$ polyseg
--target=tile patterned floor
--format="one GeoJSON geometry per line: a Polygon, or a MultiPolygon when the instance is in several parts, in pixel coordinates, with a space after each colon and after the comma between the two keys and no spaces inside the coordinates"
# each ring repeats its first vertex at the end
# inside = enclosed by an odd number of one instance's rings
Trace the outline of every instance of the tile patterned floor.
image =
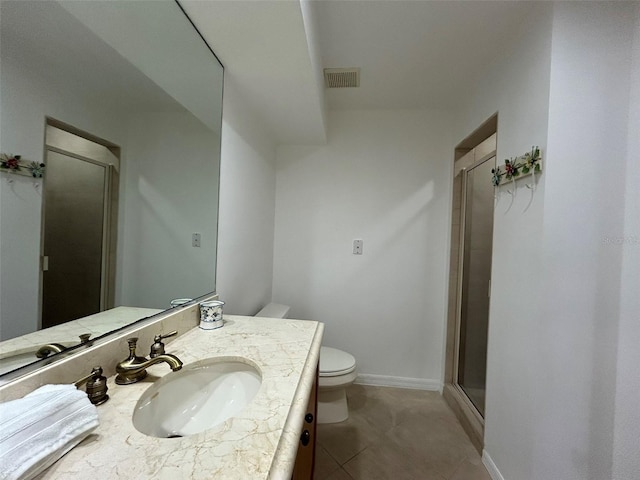
{"type": "Polygon", "coordinates": [[[451,410],[447,406],[439,393],[395,388],[352,385],[347,391],[351,417],[347,421],[337,424],[318,425],[315,473],[314,480],[491,480],[478,454],[451,410]]]}

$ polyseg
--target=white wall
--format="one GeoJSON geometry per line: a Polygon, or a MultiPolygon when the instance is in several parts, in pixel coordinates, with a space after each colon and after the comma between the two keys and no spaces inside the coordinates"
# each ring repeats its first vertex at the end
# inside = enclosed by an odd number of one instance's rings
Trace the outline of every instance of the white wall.
{"type": "MultiPolygon", "coordinates": [[[[631,33],[634,4],[566,3],[538,5],[536,14],[528,20],[514,46],[479,79],[478,87],[460,113],[459,139],[493,111],[499,111],[498,161],[525,152],[533,143],[542,146],[544,171],[534,195],[520,184],[513,199],[502,186],[496,205],[492,295],[490,321],[485,438],[485,458],[496,479],[612,479],[616,364],[626,364],[634,357],[617,357],[618,321],[620,317],[620,295],[627,302],[625,311],[637,321],[637,305],[629,296],[630,290],[637,292],[637,272],[625,271],[621,290],[622,249],[606,242],[635,228],[625,222],[625,215],[637,214],[637,206],[625,194],[625,179],[631,33]]],[[[619,384],[620,393],[633,395],[617,401],[626,408],[619,421],[631,415],[631,398],[637,398],[637,385],[619,384]]],[[[629,448],[622,439],[631,433],[619,431],[621,456],[629,448]]],[[[628,456],[620,462],[620,470],[633,468],[628,456]]],[[[625,253],[636,261],[637,251],[628,244],[625,253]]],[[[637,327],[627,321],[628,332],[637,336],[637,327]]]]}
{"type": "Polygon", "coordinates": [[[122,183],[120,204],[116,303],[151,308],[168,308],[171,299],[187,297],[194,298],[214,290],[215,279],[220,137],[189,112],[145,113],[126,116],[128,136],[125,151],[126,155],[121,174],[122,183]],[[201,247],[192,247],[192,233],[201,233],[201,247]]]}
{"type": "Polygon", "coordinates": [[[226,302],[225,312],[243,315],[253,315],[271,300],[272,288],[274,222],[275,210],[275,163],[276,149],[273,136],[247,105],[243,97],[234,84],[232,73],[226,72],[225,77],[221,157],[220,200],[218,246],[217,289],[221,299],[226,302]]]}
{"type": "Polygon", "coordinates": [[[637,172],[640,147],[640,6],[636,6],[635,16],[635,33],[633,50],[627,148],[626,157],[626,166],[624,232],[616,237],[610,248],[620,247],[622,251],[622,262],[620,320],[618,327],[618,346],[613,461],[613,480],[635,480],[640,472],[640,435],[640,410],[637,405],[640,394],[640,376],[637,369],[640,364],[640,323],[638,319],[640,308],[640,270],[638,266],[640,262],[640,176],[637,172]]]}
{"type": "Polygon", "coordinates": [[[448,247],[450,196],[453,153],[450,116],[446,113],[433,111],[386,111],[330,111],[328,145],[319,147],[283,146],[278,148],[273,300],[292,306],[291,317],[318,320],[326,323],[324,344],[344,349],[356,357],[360,374],[382,376],[387,378],[369,377],[367,381],[396,382],[426,388],[439,388],[442,379],[443,320],[445,313],[446,255],[448,247]],[[364,240],[363,256],[352,255],[352,239],[364,240]]]}
{"type": "MultiPolygon", "coordinates": [[[[531,374],[539,355],[539,347],[534,340],[539,319],[537,313],[542,285],[539,265],[545,179],[543,174],[539,179],[535,193],[525,187],[529,180],[520,180],[514,191],[514,186],[500,187],[495,205],[492,270],[492,293],[490,305],[485,421],[485,448],[507,479],[530,479],[533,466],[525,454],[534,444],[534,425],[529,416],[536,408],[536,399],[539,386],[531,374]],[[514,197],[507,193],[509,189],[516,192],[514,197]]],[[[488,66],[487,71],[478,75],[476,90],[466,98],[458,117],[455,141],[460,141],[494,113],[498,112],[497,162],[503,164],[505,158],[521,155],[537,144],[546,158],[550,59],[551,5],[538,5],[522,28],[520,36],[500,54],[495,63],[488,66]]]]}
{"type": "Polygon", "coordinates": [[[618,326],[620,315],[620,274],[622,267],[622,248],[608,243],[610,238],[624,234],[625,176],[633,11],[635,5],[614,3],[604,4],[579,2],[575,4],[557,3],[554,8],[550,88],[549,132],[549,156],[545,195],[543,258],[546,282],[544,307],[538,323],[539,360],[538,369],[547,374],[543,387],[548,394],[539,399],[538,446],[532,453],[536,462],[535,478],[597,479],[611,478],[618,326]]]}

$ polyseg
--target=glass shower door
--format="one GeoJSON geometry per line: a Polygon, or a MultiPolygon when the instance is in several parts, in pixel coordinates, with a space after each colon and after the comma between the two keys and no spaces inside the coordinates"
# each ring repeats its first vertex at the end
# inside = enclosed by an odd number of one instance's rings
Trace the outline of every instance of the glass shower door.
{"type": "Polygon", "coordinates": [[[494,188],[491,183],[491,170],[495,164],[495,156],[465,171],[464,178],[463,216],[462,221],[464,232],[462,250],[462,270],[457,379],[458,384],[480,413],[484,417],[486,382],[486,368],[492,248],[494,202],[494,188]]]}

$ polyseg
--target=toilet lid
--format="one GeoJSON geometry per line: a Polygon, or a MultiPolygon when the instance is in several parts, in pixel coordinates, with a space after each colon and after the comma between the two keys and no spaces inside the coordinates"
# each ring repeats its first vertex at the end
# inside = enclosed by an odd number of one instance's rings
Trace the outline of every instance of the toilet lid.
{"type": "Polygon", "coordinates": [[[319,374],[321,377],[336,376],[342,375],[350,373],[355,369],[356,363],[355,359],[351,354],[334,348],[321,346],[320,355],[320,361],[319,374]]]}

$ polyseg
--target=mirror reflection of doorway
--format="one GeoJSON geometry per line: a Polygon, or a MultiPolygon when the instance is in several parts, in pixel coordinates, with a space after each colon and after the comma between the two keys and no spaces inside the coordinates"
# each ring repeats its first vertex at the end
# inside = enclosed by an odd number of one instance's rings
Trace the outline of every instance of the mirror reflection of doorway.
{"type": "Polygon", "coordinates": [[[494,188],[490,180],[492,175],[491,170],[495,165],[495,156],[463,171],[463,203],[462,216],[463,234],[461,247],[462,255],[462,267],[457,382],[482,416],[484,416],[486,383],[486,369],[491,270],[494,204],[494,188]]]}
{"type": "Polygon", "coordinates": [[[111,148],[49,125],[47,129],[46,150],[46,173],[44,185],[42,288],[42,327],[46,328],[103,311],[108,308],[111,285],[109,245],[112,237],[110,230],[111,225],[113,161],[117,161],[111,148]]]}

